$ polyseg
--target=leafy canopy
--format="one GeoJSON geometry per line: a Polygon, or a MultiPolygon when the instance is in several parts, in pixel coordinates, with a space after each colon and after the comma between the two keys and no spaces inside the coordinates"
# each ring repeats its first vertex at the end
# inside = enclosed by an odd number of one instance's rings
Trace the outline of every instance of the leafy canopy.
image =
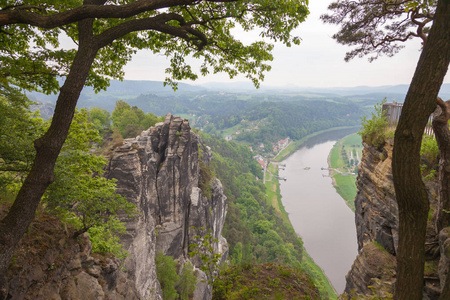
{"type": "Polygon", "coordinates": [[[116,105],[111,117],[114,125],[119,131],[123,138],[135,137],[145,130],[159,122],[163,122],[165,117],[163,116],[159,117],[152,113],[144,113],[144,111],[140,109],[135,106],[131,107],[129,104],[122,100],[118,100],[120,101],[116,101],[116,105]]]}
{"type": "Polygon", "coordinates": [[[364,142],[368,144],[377,148],[381,148],[385,143],[387,130],[389,125],[385,115],[387,111],[383,111],[383,104],[386,103],[386,99],[382,99],[381,103],[376,104],[374,108],[375,112],[371,112],[371,119],[368,119],[366,115],[361,118],[361,131],[358,132],[364,142]]]}
{"type": "Polygon", "coordinates": [[[259,0],[240,1],[194,0],[179,1],[131,0],[42,1],[26,0],[21,1],[8,0],[0,2],[0,74],[16,86],[30,90],[38,90],[47,93],[55,92],[59,89],[58,76],[67,76],[77,50],[63,48],[60,42],[65,34],[78,45],[78,26],[76,22],[89,17],[94,18],[92,47],[100,49],[92,66],[86,83],[98,90],[106,88],[110,78],[122,79],[124,74],[122,68],[137,50],[149,49],[156,53],[161,53],[170,59],[170,66],[165,70],[168,74],[167,81],[186,79],[196,80],[198,74],[205,75],[210,73],[227,72],[231,78],[242,72],[257,85],[264,77],[263,73],[271,69],[267,62],[272,60],[271,51],[273,47],[267,40],[282,42],[288,46],[300,43],[300,39],[290,34],[305,19],[308,13],[305,0],[281,0],[277,1],[259,0]],[[249,44],[242,42],[234,35],[241,30],[248,31],[259,29],[260,40],[249,44]],[[185,59],[190,56],[203,60],[199,71],[193,71],[185,59]]]}
{"type": "Polygon", "coordinates": [[[135,214],[135,207],[120,195],[115,193],[116,187],[115,180],[109,180],[102,176],[104,167],[107,162],[106,158],[91,153],[92,143],[101,141],[98,132],[88,120],[88,111],[84,109],[74,115],[69,134],[58,159],[55,169],[55,180],[50,186],[44,199],[48,208],[63,214],[73,213],[75,226],[82,232],[86,231],[93,227],[116,228],[118,232],[122,231],[122,227],[112,226],[119,221],[117,214],[123,211],[131,216],[135,214]]]}
{"type": "Polygon", "coordinates": [[[38,117],[39,111],[30,112],[29,108],[33,103],[15,88],[9,86],[0,81],[0,189],[10,184],[14,181],[22,181],[28,172],[35,155],[35,150],[33,145],[33,141],[43,134],[43,120],[38,117]]]}

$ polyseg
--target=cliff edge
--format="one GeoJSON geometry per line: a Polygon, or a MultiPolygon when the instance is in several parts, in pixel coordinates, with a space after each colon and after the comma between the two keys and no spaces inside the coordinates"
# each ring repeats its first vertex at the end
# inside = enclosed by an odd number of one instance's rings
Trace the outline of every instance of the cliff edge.
{"type": "Polygon", "coordinates": [[[186,262],[191,262],[198,279],[193,299],[211,299],[212,287],[207,283],[214,271],[206,273],[201,270],[203,261],[196,256],[190,257],[191,245],[198,245],[205,233],[212,237],[212,255],[219,255],[222,263],[226,258],[228,250],[226,241],[221,235],[227,209],[226,199],[220,180],[202,175],[202,168],[207,168],[213,154],[191,129],[188,121],[168,114],[164,121],[144,131],[134,139],[128,139],[121,145],[112,150],[105,176],[117,179],[117,192],[136,205],[139,215],[131,220],[125,215],[119,216],[126,224],[127,232],[121,236],[121,242],[130,255],[122,262],[111,255],[91,253],[92,247],[87,233],[74,238],[75,230],[52,216],[39,212],[16,251],[8,271],[9,299],[62,299],[66,300],[123,299],[162,299],[162,291],[156,275],[155,257],[159,251],[174,258],[180,271],[186,262]]]}
{"type": "MultiPolygon", "coordinates": [[[[383,298],[391,298],[394,293],[396,256],[398,244],[398,209],[396,201],[391,168],[393,145],[392,141],[388,140],[381,149],[364,144],[362,160],[358,168],[357,188],[358,192],[355,201],[355,221],[357,230],[358,254],[351,269],[346,277],[346,287],[342,298],[347,299],[364,296],[373,295],[383,298]]],[[[426,185],[430,202],[430,209],[426,241],[426,253],[424,298],[429,299],[437,299],[448,274],[449,267],[448,252],[450,245],[449,229],[436,232],[434,224],[436,216],[438,184],[434,181],[426,181],[426,185]]]]}
{"type": "MultiPolygon", "coordinates": [[[[214,243],[214,253],[227,254],[226,241],[221,235],[226,213],[226,201],[220,181],[214,178],[210,182],[211,189],[208,193],[210,198],[205,197],[199,186],[200,174],[200,158],[207,164],[213,158],[210,150],[202,144],[198,137],[191,129],[188,121],[168,114],[165,121],[150,128],[134,139],[128,139],[114,151],[107,169],[107,178],[117,178],[117,192],[136,205],[140,214],[137,219],[127,220],[127,233],[120,238],[130,255],[125,261],[125,267],[129,275],[135,279],[136,287],[142,299],[160,299],[161,295],[159,284],[156,278],[155,255],[160,250],[166,255],[172,256],[181,263],[191,260],[201,279],[208,277],[200,269],[202,262],[198,259],[189,257],[190,245],[199,243],[194,237],[208,230],[218,242],[214,243]]],[[[210,299],[212,290],[210,286],[199,280],[194,299],[210,299]]]]}

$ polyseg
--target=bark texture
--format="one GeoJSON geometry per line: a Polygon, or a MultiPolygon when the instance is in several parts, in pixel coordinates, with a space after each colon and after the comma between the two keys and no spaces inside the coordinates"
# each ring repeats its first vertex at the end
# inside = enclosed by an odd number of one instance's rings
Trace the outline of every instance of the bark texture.
{"type": "Polygon", "coordinates": [[[5,275],[15,248],[35,216],[35,212],[46,189],[54,180],[54,167],[62,146],[66,139],[74,113],[77,101],[97,52],[97,48],[93,47],[92,38],[92,20],[79,21],[80,36],[79,50],[73,62],[70,73],[60,91],[51,125],[49,129],[43,137],[35,141],[36,155],[32,168],[17,196],[15,201],[8,214],[0,223],[0,299],[6,298],[7,292],[5,275]]]}
{"type": "Polygon", "coordinates": [[[439,150],[440,159],[439,160],[439,203],[437,221],[436,228],[438,233],[444,228],[450,225],[450,131],[448,122],[450,118],[450,100],[446,102],[439,98],[438,99],[438,107],[435,112],[432,124],[439,150]]]}
{"type": "Polygon", "coordinates": [[[425,258],[425,238],[429,203],[424,184],[421,179],[420,166],[420,149],[422,136],[429,116],[435,109],[437,96],[447,71],[450,59],[450,1],[440,0],[437,5],[434,22],[418,63],[414,76],[407,94],[395,136],[393,158],[393,168],[394,184],[397,198],[399,213],[399,243],[397,257],[397,279],[395,295],[395,299],[403,299],[407,300],[422,299],[424,266],[425,258]]]}

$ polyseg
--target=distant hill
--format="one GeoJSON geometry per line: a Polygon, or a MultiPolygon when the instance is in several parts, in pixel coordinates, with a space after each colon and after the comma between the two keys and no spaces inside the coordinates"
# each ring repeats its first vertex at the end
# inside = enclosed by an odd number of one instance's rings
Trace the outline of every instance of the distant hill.
{"type": "MultiPolygon", "coordinates": [[[[85,107],[100,106],[109,109],[112,102],[112,110],[116,100],[124,100],[137,97],[137,96],[145,94],[154,94],[168,96],[180,95],[184,93],[198,93],[206,89],[201,87],[183,83],[178,83],[178,88],[176,92],[169,86],[164,86],[163,82],[159,81],[143,81],[126,80],[122,81],[116,80],[111,80],[110,85],[106,91],[100,91],[99,93],[95,93],[91,87],[85,87],[82,92],[77,106],[85,107]]],[[[57,95],[46,95],[41,93],[33,92],[28,94],[27,94],[29,98],[37,102],[54,104],[57,99],[57,95]]]]}
{"type": "MultiPolygon", "coordinates": [[[[224,99],[259,101],[272,101],[279,102],[287,101],[322,100],[337,102],[355,102],[361,105],[371,107],[386,97],[388,101],[403,102],[408,89],[408,85],[397,85],[372,87],[368,86],[346,87],[326,87],[322,88],[312,87],[296,87],[291,85],[283,87],[272,87],[263,84],[261,88],[257,89],[249,82],[214,82],[198,85],[179,83],[177,92],[168,86],[164,86],[161,81],[141,81],[126,80],[122,81],[112,80],[107,90],[96,93],[89,87],[85,87],[82,92],[78,103],[78,107],[87,107],[98,106],[113,111],[116,100],[123,100],[133,102],[141,95],[154,95],[164,101],[168,99],[179,100],[206,98],[215,100],[224,99]]],[[[58,95],[46,95],[34,92],[27,95],[35,102],[55,104],[58,95]]],[[[450,99],[450,84],[443,84],[439,96],[445,100],[450,99]]]]}
{"type": "MultiPolygon", "coordinates": [[[[349,97],[366,96],[381,98],[380,100],[385,97],[394,99],[399,102],[403,102],[409,87],[407,84],[397,85],[376,86],[336,87],[300,87],[291,85],[287,86],[275,87],[262,84],[260,89],[256,89],[250,82],[225,82],[223,83],[217,82],[201,84],[200,86],[211,90],[218,90],[239,92],[243,92],[251,94],[260,93],[303,94],[333,97],[334,96],[349,97]]],[[[442,85],[440,93],[441,98],[450,99],[450,84],[448,83],[442,85]]]]}

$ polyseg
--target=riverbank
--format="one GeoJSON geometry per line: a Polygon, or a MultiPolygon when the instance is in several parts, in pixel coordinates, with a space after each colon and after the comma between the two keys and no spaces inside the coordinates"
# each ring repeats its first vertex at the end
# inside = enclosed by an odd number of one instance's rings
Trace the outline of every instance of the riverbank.
{"type": "Polygon", "coordinates": [[[337,192],[344,200],[349,208],[354,212],[355,210],[354,199],[357,193],[356,181],[357,177],[357,166],[360,160],[362,153],[362,145],[361,137],[357,134],[351,134],[337,141],[330,152],[327,160],[328,162],[329,174],[332,179],[332,183],[337,192]]]}
{"type": "MultiPolygon", "coordinates": [[[[267,172],[265,185],[266,187],[267,203],[273,207],[276,212],[291,229],[295,231],[291,223],[282,203],[281,197],[279,180],[275,177],[278,176],[278,164],[270,163],[266,171],[267,172]]],[[[328,295],[328,299],[338,299],[338,296],[336,292],[321,268],[317,265],[303,247],[303,257],[301,263],[302,269],[309,275],[324,298],[328,295]]]]}
{"type": "Polygon", "coordinates": [[[341,127],[335,127],[320,131],[311,134],[306,136],[301,139],[296,141],[292,141],[289,145],[277,154],[272,160],[277,162],[281,162],[287,158],[305,143],[311,138],[323,133],[330,132],[337,130],[357,128],[359,128],[359,126],[345,126],[341,127]]]}

